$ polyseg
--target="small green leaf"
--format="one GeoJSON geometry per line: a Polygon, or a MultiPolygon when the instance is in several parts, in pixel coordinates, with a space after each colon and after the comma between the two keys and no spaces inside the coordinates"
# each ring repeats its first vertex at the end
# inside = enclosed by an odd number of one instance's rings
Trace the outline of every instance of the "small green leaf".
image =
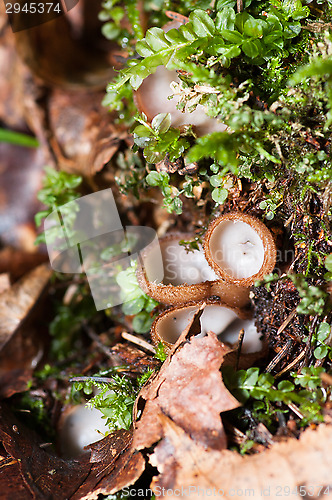
{"type": "Polygon", "coordinates": [[[189,18],[192,24],[194,32],[200,37],[204,37],[207,36],[212,37],[215,31],[215,28],[213,20],[210,17],[205,11],[200,9],[196,9],[196,10],[192,12],[189,16],[189,18]]]}
{"type": "Polygon", "coordinates": [[[121,30],[120,29],[115,23],[111,22],[107,22],[102,26],[101,31],[104,37],[109,40],[113,40],[117,38],[120,33],[121,30]]]}
{"type": "Polygon", "coordinates": [[[137,90],[139,88],[143,81],[143,80],[144,79],[137,75],[132,75],[130,78],[130,85],[134,88],[132,89],[137,90]]]}
{"type": "Polygon", "coordinates": [[[317,338],[320,342],[324,342],[329,336],[331,332],[331,326],[326,322],[322,322],[319,326],[317,333],[317,338]]]}
{"type": "Polygon", "coordinates": [[[251,37],[258,37],[262,35],[263,33],[263,22],[259,20],[253,18],[249,18],[244,24],[243,31],[245,34],[251,37]]]}
{"type": "Polygon", "coordinates": [[[259,56],[259,51],[255,40],[251,40],[253,41],[245,41],[242,45],[242,49],[245,54],[246,55],[252,59],[254,59],[259,56]]]}
{"type": "Polygon", "coordinates": [[[217,31],[219,31],[225,29],[230,30],[234,30],[235,22],[235,13],[234,9],[230,7],[226,7],[219,12],[217,14],[215,22],[217,31]]]}
{"type": "Polygon", "coordinates": [[[148,30],[146,34],[145,40],[150,47],[156,52],[169,47],[169,45],[170,45],[168,41],[165,37],[165,33],[162,29],[157,27],[153,27],[148,30]]]}
{"type": "Polygon", "coordinates": [[[192,27],[188,24],[181,26],[181,33],[186,40],[191,42],[196,40],[197,38],[197,36],[192,27]]]}
{"type": "Polygon", "coordinates": [[[39,144],[36,138],[33,137],[25,134],[1,128],[0,129],[0,142],[4,142],[13,144],[26,147],[38,147],[39,144]]]}
{"type": "Polygon", "coordinates": [[[173,44],[182,43],[186,41],[185,37],[183,35],[180,30],[176,29],[172,29],[165,33],[165,37],[167,40],[173,44]]]}
{"type": "Polygon", "coordinates": [[[153,320],[147,312],[143,311],[142,311],[133,318],[133,323],[132,321],[133,328],[136,333],[146,333],[150,330],[153,320]]]}
{"type": "Polygon", "coordinates": [[[221,30],[220,33],[225,40],[226,38],[226,40],[236,44],[239,44],[243,42],[243,38],[241,34],[239,32],[235,31],[228,30],[224,29],[225,30],[221,30]]]}
{"type": "Polygon", "coordinates": [[[164,133],[168,131],[171,125],[171,114],[169,113],[158,113],[153,119],[151,123],[152,127],[156,132],[160,133],[164,133]]]}
{"type": "Polygon", "coordinates": [[[147,175],[145,181],[146,179],[147,184],[154,187],[155,186],[157,186],[162,185],[163,181],[163,178],[162,173],[156,172],[157,171],[152,171],[147,175]]]}
{"type": "Polygon", "coordinates": [[[125,315],[135,315],[139,313],[143,310],[145,303],[145,298],[146,297],[142,296],[128,302],[126,302],[122,305],[122,309],[125,315]]]}
{"type": "Polygon", "coordinates": [[[327,356],[328,352],[328,347],[325,345],[320,345],[322,346],[318,346],[314,351],[314,355],[316,359],[323,359],[327,356]]]}
{"type": "Polygon", "coordinates": [[[278,390],[282,391],[283,392],[291,392],[295,389],[294,384],[289,381],[285,380],[284,380],[280,382],[279,382],[278,386],[278,390]]]}
{"type": "Polygon", "coordinates": [[[136,45],[136,49],[137,53],[143,57],[147,57],[154,54],[155,52],[148,44],[145,40],[140,40],[142,41],[138,41],[136,45]]]}
{"type": "Polygon", "coordinates": [[[325,260],[325,266],[328,271],[332,272],[332,254],[331,254],[327,256],[325,260]]]}
{"type": "Polygon", "coordinates": [[[244,29],[244,25],[248,19],[254,19],[248,12],[244,11],[243,12],[236,14],[235,24],[238,30],[242,33],[243,33],[244,29]]]}

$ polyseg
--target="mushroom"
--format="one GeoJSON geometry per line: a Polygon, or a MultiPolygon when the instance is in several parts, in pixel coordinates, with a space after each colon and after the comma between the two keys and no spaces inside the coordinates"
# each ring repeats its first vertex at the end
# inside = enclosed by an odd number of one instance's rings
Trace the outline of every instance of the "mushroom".
{"type": "Polygon", "coordinates": [[[256,280],[260,280],[274,269],[276,261],[276,247],[271,233],[267,227],[259,220],[252,216],[238,212],[231,212],[220,217],[214,220],[210,225],[205,236],[204,247],[205,255],[208,263],[218,276],[229,283],[240,285],[246,287],[253,285],[256,280]]]}
{"type": "MultiPolygon", "coordinates": [[[[173,93],[171,87],[172,81],[177,84],[181,83],[177,71],[165,69],[165,66],[158,66],[155,72],[147,77],[140,86],[134,95],[134,99],[136,106],[140,112],[145,114],[150,123],[156,114],[163,113],[171,113],[171,125],[176,128],[189,124],[194,126],[196,134],[200,136],[210,133],[219,131],[221,132],[226,130],[227,126],[216,119],[210,117],[206,114],[202,105],[198,104],[196,108],[193,112],[183,112],[176,107],[180,99],[175,95],[170,99],[169,98],[173,93]]],[[[173,21],[166,24],[163,29],[166,33],[172,29],[176,29],[182,24],[177,21],[173,21]]]]}
{"type": "MultiPolygon", "coordinates": [[[[219,338],[223,342],[232,345],[237,342],[240,331],[244,329],[244,338],[241,351],[243,353],[253,353],[261,350],[263,345],[253,321],[248,313],[235,308],[230,307],[218,300],[208,300],[200,318],[201,331],[199,335],[204,335],[209,331],[213,331],[219,338]]],[[[162,342],[166,349],[170,350],[192,319],[195,313],[203,303],[203,301],[199,301],[166,310],[157,317],[152,326],[151,333],[153,342],[157,345],[162,342]]]]}
{"type": "Polygon", "coordinates": [[[202,300],[214,296],[219,296],[224,303],[234,307],[243,307],[249,302],[249,292],[247,288],[225,282],[219,278],[207,263],[202,248],[189,252],[179,244],[181,240],[189,240],[193,235],[185,233],[171,233],[160,240],[158,245],[154,243],[147,246],[141,255],[137,271],[138,282],[142,290],[157,301],[167,305],[177,305],[196,300],[202,300]],[[160,261],[156,258],[159,254],[159,246],[161,251],[163,263],[163,273],[160,272],[160,261]]]}
{"type": "Polygon", "coordinates": [[[60,449],[63,455],[69,457],[74,457],[86,451],[84,448],[88,445],[98,441],[104,438],[105,433],[109,431],[109,428],[106,424],[106,420],[102,415],[101,411],[95,408],[89,408],[84,404],[79,404],[66,409],[61,416],[59,423],[59,435],[60,449]]]}

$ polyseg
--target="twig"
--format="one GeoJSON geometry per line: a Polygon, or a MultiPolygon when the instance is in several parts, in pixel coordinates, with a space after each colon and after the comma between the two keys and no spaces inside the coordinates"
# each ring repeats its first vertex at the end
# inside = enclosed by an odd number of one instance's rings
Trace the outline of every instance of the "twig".
{"type": "Polygon", "coordinates": [[[245,332],[244,329],[241,329],[239,333],[238,340],[237,354],[236,361],[236,370],[238,370],[238,368],[241,352],[244,336],[245,332]]]}
{"type": "Polygon", "coordinates": [[[284,368],[277,374],[276,373],[275,378],[278,378],[290,370],[294,367],[295,367],[297,363],[303,359],[305,355],[305,348],[291,363],[284,368]]]}
{"type": "Polygon", "coordinates": [[[302,414],[297,406],[292,403],[289,403],[287,406],[302,420],[304,418],[303,414],[302,414]]]}
{"type": "Polygon", "coordinates": [[[86,324],[83,324],[83,327],[86,332],[92,341],[96,342],[96,343],[101,351],[108,357],[113,361],[114,361],[114,354],[111,349],[105,346],[101,341],[98,335],[94,332],[92,328],[86,324]]]}
{"type": "Polygon", "coordinates": [[[243,11],[243,0],[237,0],[237,12],[239,13],[243,11]]]}
{"type": "Polygon", "coordinates": [[[122,337],[132,343],[154,354],[156,353],[156,351],[154,347],[146,341],[126,332],[122,332],[122,337]]]}
{"type": "Polygon", "coordinates": [[[273,369],[278,363],[287,353],[288,350],[292,343],[291,339],[290,341],[289,339],[286,344],[284,346],[279,352],[272,360],[269,364],[266,369],[266,372],[271,372],[273,369]]]}
{"type": "Polygon", "coordinates": [[[280,335],[283,331],[285,329],[296,314],[296,308],[294,308],[292,312],[289,315],[283,322],[279,328],[276,335],[280,335]]]}
{"type": "Polygon", "coordinates": [[[82,383],[92,381],[99,383],[114,383],[114,379],[105,377],[85,376],[76,376],[78,377],[73,377],[69,379],[70,384],[71,383],[75,382],[82,383]]]}

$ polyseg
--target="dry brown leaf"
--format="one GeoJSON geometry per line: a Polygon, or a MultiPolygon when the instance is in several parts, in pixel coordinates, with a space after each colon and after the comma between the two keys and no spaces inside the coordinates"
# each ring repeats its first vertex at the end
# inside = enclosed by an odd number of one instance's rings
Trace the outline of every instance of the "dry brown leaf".
{"type": "Polygon", "coordinates": [[[281,497],[300,498],[318,498],[319,488],[322,499],[332,499],[332,480],[331,471],[332,449],[332,426],[321,425],[315,430],[309,429],[304,432],[299,440],[290,439],[283,443],[275,444],[270,450],[254,455],[243,457],[238,453],[227,450],[220,451],[208,450],[199,443],[193,440],[178,426],[163,414],[161,418],[164,434],[163,440],[158,444],[150,458],[152,465],[158,468],[160,475],[155,477],[151,486],[157,495],[164,488],[169,491],[167,498],[179,498],[178,490],[182,491],[182,496],[193,498],[201,498],[208,495],[214,498],[267,497],[272,499],[281,497]]]}
{"type": "Polygon", "coordinates": [[[166,415],[186,432],[192,439],[196,440],[206,447],[220,450],[227,446],[226,437],[220,417],[221,412],[230,410],[239,406],[239,402],[230,394],[223,384],[220,369],[227,348],[219,342],[215,334],[210,332],[203,338],[193,337],[199,327],[199,318],[203,310],[202,306],[195,315],[192,322],[181,335],[161,369],[159,373],[147,386],[143,388],[138,397],[136,415],[142,410],[135,423],[134,444],[135,449],[148,448],[163,436],[162,420],[158,416],[166,415]]]}
{"type": "Polygon", "coordinates": [[[42,263],[49,261],[47,253],[40,253],[36,251],[32,252],[29,252],[12,247],[6,246],[4,249],[0,250],[0,273],[8,273],[10,276],[12,282],[16,281],[28,272],[32,270],[42,263]]]}
{"type": "Polygon", "coordinates": [[[100,493],[109,494],[135,482],[144,470],[145,461],[140,453],[133,453],[130,448],[132,433],[125,430],[115,431],[101,441],[90,446],[91,453],[85,453],[73,460],[65,460],[58,457],[48,448],[44,449],[38,436],[15,418],[6,405],[2,404],[0,408],[0,440],[4,450],[0,459],[0,483],[1,499],[5,500],[48,499],[67,500],[96,499],[100,493]]]}
{"type": "Polygon", "coordinates": [[[93,464],[88,478],[71,499],[72,500],[85,500],[96,499],[100,494],[109,495],[135,483],[145,469],[145,461],[141,453],[135,452],[131,449],[132,437],[132,432],[124,430],[115,431],[102,440],[89,446],[88,449],[92,450],[90,461],[93,464]]]}
{"type": "Polygon", "coordinates": [[[60,167],[62,169],[89,177],[100,171],[116,152],[121,142],[129,137],[127,130],[117,127],[113,124],[114,116],[107,111],[101,104],[104,92],[74,91],[65,91],[59,89],[54,90],[49,100],[49,121],[52,135],[51,144],[60,167]]]}
{"type": "Polygon", "coordinates": [[[41,265],[25,276],[11,287],[0,294],[0,397],[8,397],[17,392],[25,390],[26,384],[43,352],[44,341],[42,327],[34,323],[35,319],[40,313],[35,307],[48,283],[52,271],[45,265],[41,265]]]}
{"type": "MultiPolygon", "coordinates": [[[[78,488],[86,478],[90,470],[89,455],[79,460],[66,461],[59,458],[40,447],[41,442],[32,430],[27,428],[13,416],[6,405],[0,405],[0,440],[7,453],[6,460],[11,463],[6,467],[10,475],[10,467],[14,467],[17,474],[15,483],[21,489],[26,488],[30,494],[22,498],[30,498],[43,500],[53,498],[60,500],[69,498],[78,488]]],[[[1,498],[11,500],[21,497],[12,496],[12,490],[4,490],[6,482],[0,475],[1,498]]]]}
{"type": "Polygon", "coordinates": [[[9,289],[0,294],[0,350],[4,346],[25,320],[46,286],[52,273],[52,271],[45,265],[41,265],[22,278],[9,289]]]}

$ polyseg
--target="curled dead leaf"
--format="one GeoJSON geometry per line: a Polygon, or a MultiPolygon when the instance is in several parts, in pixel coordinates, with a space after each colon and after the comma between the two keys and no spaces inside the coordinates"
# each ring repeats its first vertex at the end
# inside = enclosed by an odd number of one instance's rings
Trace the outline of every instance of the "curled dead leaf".
{"type": "Polygon", "coordinates": [[[151,487],[157,494],[164,489],[169,491],[166,498],[175,499],[178,488],[192,498],[201,498],[204,494],[219,498],[238,498],[248,496],[256,498],[266,497],[275,498],[292,495],[292,498],[303,498],[307,492],[309,497],[332,499],[332,490],[330,466],[332,458],[331,442],[332,436],[332,426],[321,425],[315,430],[307,429],[298,440],[292,438],[283,443],[277,443],[270,449],[255,455],[243,457],[238,453],[228,450],[208,450],[200,443],[192,439],[168,417],[161,415],[164,437],[150,457],[151,464],[157,468],[160,474],[154,478],[151,487]]]}
{"type": "Polygon", "coordinates": [[[228,348],[219,342],[215,334],[209,332],[204,338],[192,337],[200,331],[199,319],[204,309],[204,304],[195,314],[192,321],[179,338],[157,376],[153,378],[149,384],[143,388],[138,397],[135,413],[136,420],[133,445],[135,449],[149,448],[163,436],[162,422],[158,416],[166,415],[186,432],[192,439],[196,440],[206,447],[220,450],[227,446],[226,437],[219,413],[238,407],[239,403],[228,391],[225,387],[219,370],[228,348]]]}
{"type": "Polygon", "coordinates": [[[42,335],[42,329],[34,324],[34,320],[38,313],[35,306],[40,299],[51,275],[51,270],[45,265],[41,265],[29,273],[11,287],[0,294],[0,397],[7,397],[26,388],[26,383],[42,354],[44,341],[42,335]]]}

